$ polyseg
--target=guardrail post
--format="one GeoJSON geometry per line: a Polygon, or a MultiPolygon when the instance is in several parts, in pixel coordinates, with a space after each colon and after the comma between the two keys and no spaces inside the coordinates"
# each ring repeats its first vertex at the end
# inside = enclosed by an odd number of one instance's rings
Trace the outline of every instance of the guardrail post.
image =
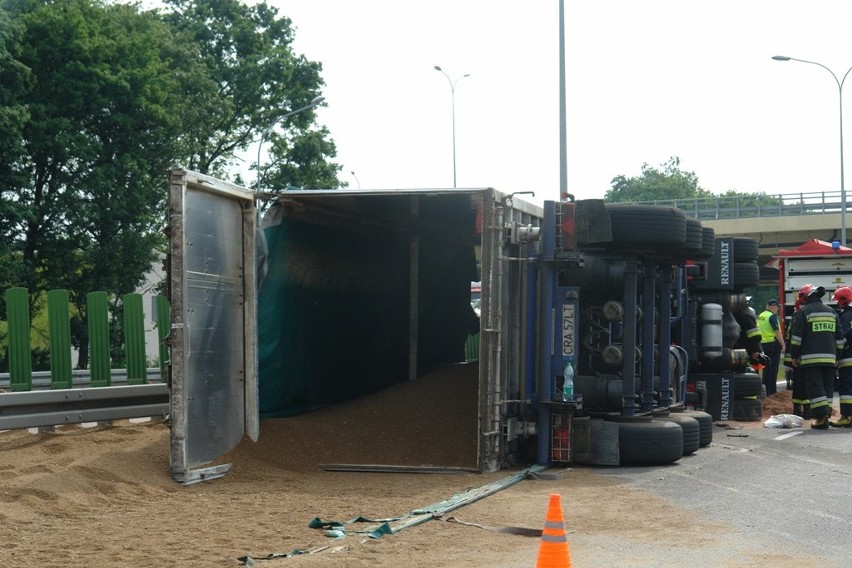
{"type": "Polygon", "coordinates": [[[5,294],[8,322],[8,353],[11,391],[29,391],[32,387],[32,358],[30,336],[30,324],[28,293],[27,289],[20,287],[7,289],[5,294]]]}
{"type": "Polygon", "coordinates": [[[126,294],[122,297],[124,312],[124,340],[126,353],[127,385],[138,385],[147,383],[147,373],[145,355],[144,320],[142,298],[141,294],[126,294]]]}
{"type": "Polygon", "coordinates": [[[87,322],[89,341],[90,360],[91,386],[96,387],[111,386],[111,371],[109,337],[108,297],[106,292],[92,292],[87,295],[87,322]]]}
{"type": "Polygon", "coordinates": [[[51,385],[52,389],[71,389],[73,384],[71,357],[69,304],[68,290],[52,290],[47,292],[48,312],[49,341],[50,351],[51,385]]]}

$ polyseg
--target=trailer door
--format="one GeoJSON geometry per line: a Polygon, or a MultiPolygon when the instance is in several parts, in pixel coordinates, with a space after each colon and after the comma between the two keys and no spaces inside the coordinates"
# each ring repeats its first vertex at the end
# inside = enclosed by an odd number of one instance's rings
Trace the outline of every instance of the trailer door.
{"type": "Polygon", "coordinates": [[[256,208],[251,190],[179,168],[172,168],[169,182],[169,246],[168,279],[171,320],[171,359],[169,369],[171,438],[170,445],[170,465],[173,478],[184,485],[223,476],[231,464],[208,465],[236,446],[245,434],[255,441],[259,433],[258,393],[256,376],[255,251],[256,208]]]}

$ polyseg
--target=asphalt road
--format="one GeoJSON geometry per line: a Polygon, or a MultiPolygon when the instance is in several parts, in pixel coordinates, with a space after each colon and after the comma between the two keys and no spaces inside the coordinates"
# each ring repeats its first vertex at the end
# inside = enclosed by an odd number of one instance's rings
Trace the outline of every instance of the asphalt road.
{"type": "Polygon", "coordinates": [[[821,567],[848,566],[852,556],[852,429],[811,430],[807,421],[804,428],[781,429],[759,428],[727,429],[714,424],[713,443],[669,466],[646,468],[616,468],[597,472],[603,475],[616,477],[632,486],[648,490],[687,509],[736,526],[738,535],[730,547],[756,547],[817,559],[821,567]]]}

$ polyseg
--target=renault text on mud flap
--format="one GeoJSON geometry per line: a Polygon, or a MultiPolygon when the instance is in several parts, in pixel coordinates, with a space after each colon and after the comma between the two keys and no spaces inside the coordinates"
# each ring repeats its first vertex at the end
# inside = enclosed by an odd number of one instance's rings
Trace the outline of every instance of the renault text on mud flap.
{"type": "Polygon", "coordinates": [[[723,374],[721,378],[721,396],[720,419],[723,420],[728,420],[730,417],[730,402],[731,388],[729,375],[723,374]]]}
{"type": "Polygon", "coordinates": [[[730,243],[723,239],[720,243],[720,284],[727,286],[730,285],[730,243]]]}

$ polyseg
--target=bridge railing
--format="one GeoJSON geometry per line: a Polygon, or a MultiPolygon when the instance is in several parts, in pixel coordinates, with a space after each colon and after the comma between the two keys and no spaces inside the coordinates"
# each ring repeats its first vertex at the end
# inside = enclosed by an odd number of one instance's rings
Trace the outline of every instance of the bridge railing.
{"type": "Polygon", "coordinates": [[[736,195],[725,195],[703,198],[693,198],[666,200],[642,201],[635,203],[676,207],[687,214],[700,220],[718,220],[748,218],[814,215],[840,213],[842,205],[841,192],[837,191],[807,192],[780,194],[736,195]]]}

